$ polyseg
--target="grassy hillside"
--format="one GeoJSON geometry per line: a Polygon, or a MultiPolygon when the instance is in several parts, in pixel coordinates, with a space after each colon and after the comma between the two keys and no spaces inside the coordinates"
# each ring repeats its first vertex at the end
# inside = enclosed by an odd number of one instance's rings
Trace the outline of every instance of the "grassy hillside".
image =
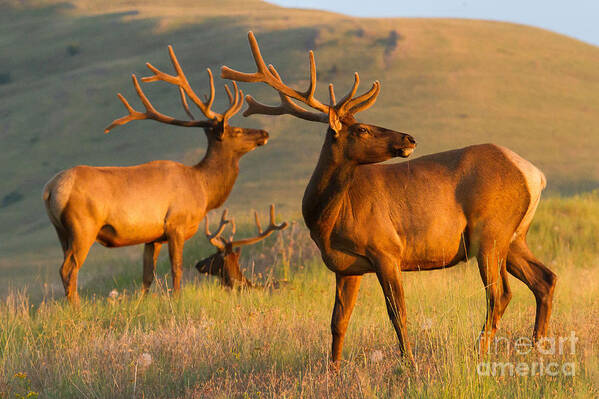
{"type": "MultiPolygon", "coordinates": [[[[187,74],[195,88],[206,89],[205,66],[217,71],[223,63],[246,71],[254,68],[245,36],[249,28],[255,31],[267,60],[275,64],[289,83],[304,87],[307,71],[307,50],[315,49],[320,82],[319,93],[324,99],[327,82],[334,82],[340,94],[350,86],[353,71],[360,71],[364,88],[375,78],[382,81],[382,92],[375,107],[361,115],[363,120],[412,133],[420,143],[416,155],[490,141],[509,146],[546,172],[552,192],[579,191],[599,186],[599,166],[595,155],[599,150],[599,48],[566,37],[531,27],[484,21],[439,19],[359,19],[325,12],[283,9],[257,0],[169,0],[158,3],[143,0],[110,2],[41,0],[25,1],[0,1],[0,261],[3,276],[11,276],[10,283],[19,286],[33,274],[55,277],[61,253],[40,201],[41,187],[57,171],[79,164],[102,165],[129,165],[157,159],[172,159],[192,163],[200,159],[205,143],[202,131],[164,126],[153,122],[137,122],[103,136],[102,129],[125,111],[115,95],[119,90],[138,105],[129,78],[130,72],[145,75],[146,60],[161,68],[170,69],[166,46],[172,43],[187,74]]],[[[303,189],[315,163],[325,127],[284,117],[277,118],[257,117],[245,119],[239,116],[234,123],[268,128],[273,138],[268,145],[243,158],[241,175],[228,203],[241,211],[276,201],[283,213],[296,214],[303,189]]],[[[150,85],[146,91],[163,111],[183,116],[173,87],[150,85]]],[[[270,88],[245,85],[244,89],[263,100],[277,100],[270,88]]],[[[139,257],[139,249],[116,251],[121,257],[139,257]]],[[[89,263],[103,259],[104,252],[92,250],[89,263]]],[[[219,90],[216,109],[224,107],[224,94],[219,90]]]]}

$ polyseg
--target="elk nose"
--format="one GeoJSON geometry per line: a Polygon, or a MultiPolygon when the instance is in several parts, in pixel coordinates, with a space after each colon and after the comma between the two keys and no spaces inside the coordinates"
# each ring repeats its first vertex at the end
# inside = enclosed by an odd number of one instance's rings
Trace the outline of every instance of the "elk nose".
{"type": "Polygon", "coordinates": [[[258,147],[259,146],[262,146],[266,144],[268,141],[269,136],[268,132],[264,130],[260,130],[261,137],[260,138],[257,142],[258,147]]]}

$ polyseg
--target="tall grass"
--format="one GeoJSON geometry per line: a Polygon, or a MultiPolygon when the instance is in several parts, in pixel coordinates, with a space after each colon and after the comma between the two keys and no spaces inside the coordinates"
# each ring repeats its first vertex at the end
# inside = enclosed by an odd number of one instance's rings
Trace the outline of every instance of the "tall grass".
{"type": "MultiPolygon", "coordinates": [[[[107,277],[102,289],[86,290],[80,309],[71,308],[61,299],[48,299],[33,304],[24,293],[15,292],[0,304],[0,398],[21,396],[105,398],[222,397],[535,397],[587,397],[599,395],[599,300],[599,254],[595,233],[599,227],[599,196],[591,194],[577,197],[547,199],[542,204],[528,239],[533,249],[559,276],[551,327],[551,336],[568,337],[573,331],[578,339],[574,353],[543,355],[536,351],[521,356],[513,345],[518,338],[531,336],[535,309],[533,295],[517,279],[510,279],[514,295],[497,334],[511,344],[501,345],[485,360],[531,364],[537,361],[575,364],[575,375],[481,376],[476,372],[479,361],[474,345],[485,315],[484,291],[474,262],[439,271],[404,274],[408,306],[409,334],[419,369],[406,368],[399,356],[395,335],[388,320],[380,287],[374,277],[366,275],[347,335],[342,366],[338,375],[327,370],[330,340],[329,325],[334,295],[334,275],[323,266],[303,230],[299,228],[278,240],[273,239],[244,258],[246,266],[254,261],[271,280],[283,277],[281,249],[289,248],[306,256],[289,255],[289,283],[276,288],[242,291],[222,289],[216,280],[188,275],[180,298],[169,296],[167,280],[162,270],[150,296],[142,298],[136,289],[140,276],[120,280],[120,286],[107,277]],[[108,292],[116,286],[120,294],[111,297],[108,292]]],[[[188,253],[208,250],[199,246],[188,253]]]]}

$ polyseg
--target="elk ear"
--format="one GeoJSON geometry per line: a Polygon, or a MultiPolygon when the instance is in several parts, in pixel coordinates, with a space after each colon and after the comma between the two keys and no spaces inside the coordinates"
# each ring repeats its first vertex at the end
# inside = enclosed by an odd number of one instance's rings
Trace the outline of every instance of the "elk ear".
{"type": "Polygon", "coordinates": [[[329,126],[333,133],[333,138],[337,138],[342,127],[339,117],[335,109],[335,97],[332,83],[329,86],[330,101],[328,117],[329,115],[329,126]]]}
{"type": "Polygon", "coordinates": [[[226,128],[224,124],[221,128],[220,126],[213,129],[214,133],[216,139],[220,141],[223,139],[226,128]]]}
{"type": "Polygon", "coordinates": [[[222,141],[224,134],[224,126],[221,130],[218,125],[211,125],[204,128],[205,133],[208,138],[212,138],[218,140],[218,141],[222,141]]]}
{"type": "Polygon", "coordinates": [[[337,138],[342,128],[342,125],[337,114],[333,108],[334,107],[330,107],[329,110],[329,125],[330,129],[334,132],[334,138],[337,138]]]}

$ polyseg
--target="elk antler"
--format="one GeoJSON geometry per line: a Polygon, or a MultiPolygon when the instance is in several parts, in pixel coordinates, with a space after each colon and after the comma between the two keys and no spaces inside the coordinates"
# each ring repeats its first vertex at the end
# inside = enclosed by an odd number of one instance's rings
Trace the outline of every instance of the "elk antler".
{"type": "Polygon", "coordinates": [[[207,214],[205,217],[205,234],[211,244],[221,251],[225,250],[226,242],[222,237],[220,237],[224,230],[226,225],[231,221],[227,220],[227,214],[229,210],[225,209],[222,214],[219,226],[213,235],[211,234],[209,228],[209,219],[207,214]]]}
{"type": "MultiPolygon", "coordinates": [[[[152,119],[163,123],[188,127],[208,127],[212,125],[211,121],[203,120],[194,120],[194,119],[187,121],[176,119],[161,113],[154,108],[142,90],[135,75],[132,75],[133,85],[147,112],[141,112],[137,111],[131,107],[123,95],[119,92],[117,95],[129,112],[129,115],[116,119],[106,128],[104,132],[107,133],[113,128],[117,126],[122,125],[134,120],[152,119]]],[[[191,115],[184,98],[182,95],[182,100],[187,113],[191,115]]]]}
{"type": "Polygon", "coordinates": [[[256,243],[264,239],[270,235],[275,231],[287,229],[289,223],[284,222],[279,225],[275,224],[275,205],[271,203],[270,208],[270,218],[268,227],[263,231],[259,220],[258,213],[254,210],[255,221],[257,228],[258,235],[254,237],[244,239],[236,241],[233,241],[233,236],[235,233],[235,225],[233,222],[232,233],[228,244],[233,248],[256,243]]]}
{"type": "MultiPolygon", "coordinates": [[[[243,114],[245,117],[254,114],[281,115],[288,114],[307,120],[319,122],[326,122],[325,120],[327,116],[322,113],[311,112],[298,105],[283,93],[279,92],[281,103],[279,106],[268,106],[257,101],[250,95],[247,96],[248,107],[243,114]]],[[[272,74],[280,81],[282,81],[278,73],[272,65],[268,65],[272,74]]]]}
{"type": "Polygon", "coordinates": [[[135,75],[132,75],[133,83],[136,91],[146,109],[146,112],[138,112],[132,108],[122,94],[118,93],[118,97],[122,101],[130,114],[115,120],[105,129],[105,134],[116,126],[125,124],[133,120],[153,119],[160,122],[179,126],[192,127],[208,127],[213,126],[215,122],[227,123],[228,119],[237,113],[243,105],[243,93],[233,81],[234,93],[234,97],[226,84],[225,90],[229,98],[229,108],[222,114],[212,111],[211,107],[214,101],[215,92],[212,71],[207,67],[209,78],[210,94],[204,103],[198,96],[191,87],[175,55],[173,48],[169,44],[168,48],[171,61],[178,75],[174,76],[163,72],[149,63],[145,64],[155,75],[148,77],[142,77],[142,82],[148,82],[163,81],[178,86],[181,103],[186,113],[191,119],[190,121],[179,120],[160,113],[154,108],[142,90],[135,75]],[[192,100],[206,117],[208,120],[195,120],[189,108],[186,95],[192,100]]]}
{"type": "MultiPolygon", "coordinates": [[[[245,82],[264,82],[276,90],[281,98],[281,104],[277,106],[270,106],[257,102],[252,96],[247,96],[248,107],[243,116],[254,114],[279,115],[288,114],[307,120],[328,123],[329,119],[330,106],[322,103],[314,97],[316,82],[316,71],[313,51],[309,51],[310,69],[310,84],[304,92],[300,92],[285,85],[274,67],[265,63],[262,56],[255,35],[250,31],[248,35],[249,44],[257,67],[257,73],[245,73],[234,70],[226,66],[222,66],[221,73],[222,78],[245,82]],[[320,112],[311,112],[294,103],[291,98],[299,101],[320,112]]],[[[333,110],[340,119],[351,116],[370,107],[375,102],[380,90],[380,82],[375,81],[371,89],[358,97],[353,98],[359,85],[359,76],[356,71],[354,83],[348,94],[333,106],[333,110]]]]}

